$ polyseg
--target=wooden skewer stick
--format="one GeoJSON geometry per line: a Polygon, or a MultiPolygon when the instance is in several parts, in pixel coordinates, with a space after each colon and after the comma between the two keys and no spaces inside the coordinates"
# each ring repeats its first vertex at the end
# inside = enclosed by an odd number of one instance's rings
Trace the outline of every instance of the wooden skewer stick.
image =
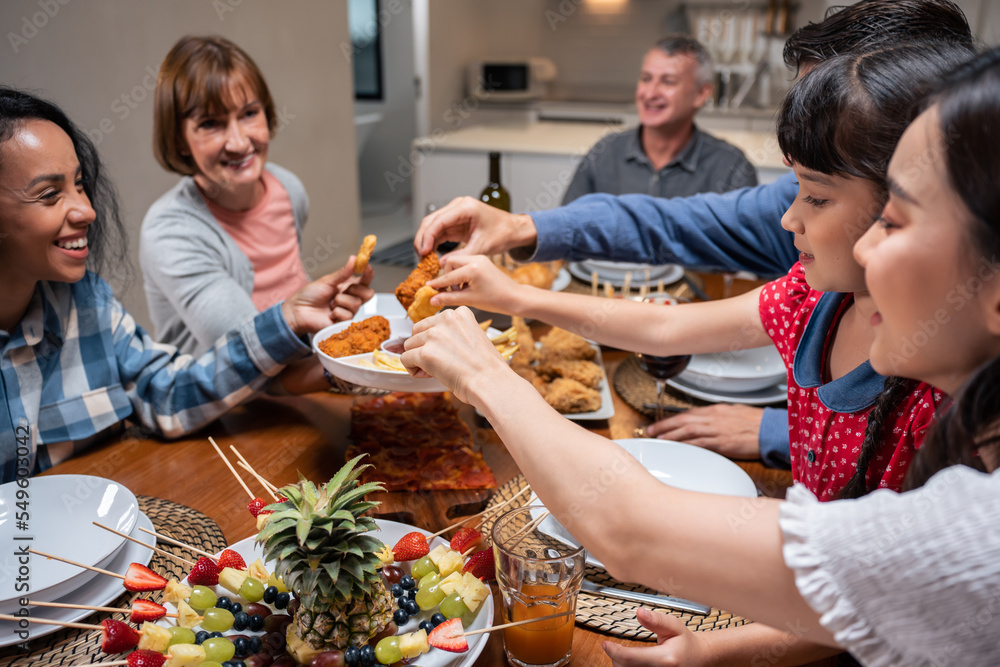
{"type": "Polygon", "coordinates": [[[114,529],[101,524],[96,521],[92,521],[94,525],[99,527],[126,539],[141,545],[174,560],[190,567],[194,567],[195,563],[191,561],[154,546],[150,546],[139,540],[114,529]]]}
{"type": "Polygon", "coordinates": [[[112,572],[99,568],[87,565],[68,559],[57,556],[34,550],[29,548],[27,551],[34,554],[47,558],[67,563],[81,568],[90,570],[98,573],[108,575],[125,581],[125,577],[120,574],[112,572]]]}
{"type": "Polygon", "coordinates": [[[531,491],[530,485],[527,485],[511,497],[511,498],[485,510],[479,514],[484,514],[496,512],[507,506],[517,498],[526,492],[531,491]]]}
{"type": "Polygon", "coordinates": [[[441,535],[466,523],[471,520],[497,510],[508,504],[526,491],[530,489],[530,486],[525,486],[524,488],[509,499],[497,505],[465,518],[429,536],[428,541],[433,538],[441,535]]]}
{"type": "MultiPolygon", "coordinates": [[[[66,603],[47,602],[35,601],[29,601],[28,606],[60,608],[89,610],[115,613],[116,612],[120,613],[131,614],[133,610],[126,608],[121,608],[83,605],[66,603]]],[[[163,615],[169,618],[178,618],[179,614],[175,612],[168,612],[163,615]]]]}
{"type": "Polygon", "coordinates": [[[246,492],[251,500],[256,497],[250,490],[246,483],[242,479],[224,453],[211,436],[208,439],[218,454],[246,492]]]}
{"type": "Polygon", "coordinates": [[[518,545],[546,518],[550,515],[550,511],[546,510],[542,512],[542,513],[523,528],[512,536],[512,538],[518,538],[511,543],[503,545],[505,549],[513,550],[518,545]]]}
{"type": "Polygon", "coordinates": [[[598,295],[598,287],[599,283],[598,278],[598,273],[595,271],[591,271],[591,290],[592,296],[597,297],[598,295]]]}
{"type": "Polygon", "coordinates": [[[22,617],[5,614],[0,614],[0,620],[19,622],[25,620],[29,622],[47,625],[55,625],[57,626],[91,630],[104,630],[104,626],[100,625],[86,624],[52,620],[33,617],[22,617]]]}
{"type": "Polygon", "coordinates": [[[212,560],[218,562],[218,557],[217,556],[193,546],[163,535],[139,526],[139,530],[156,537],[160,540],[185,548],[199,555],[207,557],[212,560]]]}
{"type": "Polygon", "coordinates": [[[570,610],[559,613],[545,616],[507,623],[483,629],[468,632],[455,636],[465,637],[493,632],[499,630],[511,627],[529,624],[553,619],[571,615],[575,615],[575,611],[570,610]]]}
{"type": "Polygon", "coordinates": [[[631,291],[632,273],[631,271],[626,272],[623,283],[622,292],[623,297],[628,297],[631,291]]]}
{"type": "Polygon", "coordinates": [[[487,547],[470,547],[467,551],[461,554],[461,555],[463,559],[467,557],[473,553],[474,552],[479,551],[487,547]]]}
{"type": "Polygon", "coordinates": [[[276,503],[278,499],[270,487],[273,486],[260,475],[259,475],[233,445],[230,445],[230,449],[237,457],[244,467],[260,483],[271,496],[276,503]]]}

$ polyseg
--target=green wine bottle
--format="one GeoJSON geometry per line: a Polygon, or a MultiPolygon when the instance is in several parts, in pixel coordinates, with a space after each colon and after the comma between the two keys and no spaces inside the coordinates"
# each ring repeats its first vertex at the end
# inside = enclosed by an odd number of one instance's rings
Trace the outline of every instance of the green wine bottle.
{"type": "Polygon", "coordinates": [[[490,205],[508,212],[511,210],[509,193],[500,182],[500,152],[492,152],[489,154],[490,164],[490,168],[489,181],[480,196],[481,200],[490,205]]]}

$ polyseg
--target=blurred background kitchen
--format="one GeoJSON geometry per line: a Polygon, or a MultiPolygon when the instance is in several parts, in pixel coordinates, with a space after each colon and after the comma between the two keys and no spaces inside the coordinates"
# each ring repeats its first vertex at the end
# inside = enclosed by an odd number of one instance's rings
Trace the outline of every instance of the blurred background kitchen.
{"type": "MultiPolygon", "coordinates": [[[[557,207],[579,161],[602,135],[636,124],[635,86],[642,57],[657,39],[668,32],[690,32],[713,53],[716,70],[714,99],[696,118],[697,126],[741,148],[765,183],[784,172],[773,131],[774,110],[795,74],[785,68],[780,55],[786,35],[807,22],[820,20],[830,6],[851,4],[835,0],[298,0],[92,0],[5,0],[0,6],[4,55],[0,60],[0,81],[51,97],[91,134],[119,187],[134,248],[140,222],[148,206],[177,180],[157,165],[152,153],[152,91],[158,66],[171,45],[183,34],[219,34],[234,40],[254,58],[269,83],[279,117],[269,159],[297,173],[311,197],[311,212],[302,243],[305,267],[314,277],[341,264],[367,232],[379,234],[379,260],[406,263],[410,258],[408,243],[422,215],[460,195],[478,195],[488,180],[489,152],[501,153],[501,177],[515,211],[557,207]],[[482,87],[484,72],[495,85],[482,87]]],[[[987,45],[1000,44],[1000,1],[958,0],[980,40],[987,45]]],[[[149,325],[141,281],[118,288],[125,305],[142,324],[149,325]]]]}

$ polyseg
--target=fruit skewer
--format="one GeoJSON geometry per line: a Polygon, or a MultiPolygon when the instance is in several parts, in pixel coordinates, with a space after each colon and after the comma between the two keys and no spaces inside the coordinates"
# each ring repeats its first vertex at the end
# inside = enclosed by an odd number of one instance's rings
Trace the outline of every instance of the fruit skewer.
{"type": "Polygon", "coordinates": [[[38,551],[28,548],[28,552],[36,555],[66,563],[123,580],[125,589],[131,592],[147,592],[155,590],[162,590],[168,583],[167,579],[154,572],[144,565],[134,562],[130,564],[125,575],[120,574],[99,568],[87,565],[68,559],[38,551]]]}
{"type": "Polygon", "coordinates": [[[77,609],[115,613],[130,613],[130,622],[141,623],[145,621],[154,621],[160,618],[178,618],[179,614],[172,612],[167,612],[166,608],[150,600],[136,599],[129,608],[123,608],[83,605],[78,604],[35,601],[29,601],[29,606],[71,609],[77,609]]]}
{"type": "Polygon", "coordinates": [[[249,463],[233,445],[230,445],[230,449],[236,456],[239,460],[239,464],[246,470],[260,483],[275,502],[279,502],[279,498],[275,494],[270,483],[257,473],[249,463]]]}
{"type": "Polygon", "coordinates": [[[0,614],[0,620],[19,622],[24,621],[41,624],[89,630],[100,630],[103,634],[101,645],[101,651],[110,654],[123,652],[135,648],[138,644],[142,633],[132,628],[125,623],[112,619],[106,619],[98,625],[78,623],[0,614]]]}
{"type": "Polygon", "coordinates": [[[140,527],[139,530],[155,537],[159,540],[185,548],[198,555],[206,557],[214,561],[218,560],[217,556],[194,546],[155,532],[155,531],[140,527]]]}
{"type": "Polygon", "coordinates": [[[466,517],[460,521],[453,524],[429,536],[428,540],[441,535],[453,529],[463,525],[471,520],[485,516],[501,509],[510,503],[525,492],[530,490],[530,486],[526,486],[509,499],[491,507],[486,509],[476,514],[466,517]]]}
{"type": "Polygon", "coordinates": [[[256,519],[263,509],[268,503],[254,494],[236,470],[232,464],[212,437],[207,438],[210,443],[250,498],[247,508],[251,515],[256,519]]]}
{"type": "MultiPolygon", "coordinates": [[[[230,549],[225,549],[220,556],[217,556],[194,546],[158,533],[154,531],[140,527],[140,530],[154,536],[158,539],[187,549],[218,565],[219,569],[226,567],[242,570],[247,569],[246,564],[238,553],[230,549]]],[[[193,564],[197,567],[198,563],[193,564]]]]}
{"type": "Polygon", "coordinates": [[[506,545],[506,548],[512,550],[522,541],[543,521],[550,515],[549,511],[545,510],[529,523],[512,536],[512,541],[506,545]]]}
{"type": "Polygon", "coordinates": [[[575,614],[575,610],[567,610],[559,613],[507,623],[483,629],[466,632],[462,632],[463,629],[460,618],[453,618],[439,625],[428,635],[427,640],[430,646],[446,651],[459,653],[467,651],[469,647],[466,637],[495,632],[499,630],[551,620],[575,614]]]}
{"type": "Polygon", "coordinates": [[[117,535],[125,539],[141,545],[184,565],[190,567],[194,567],[195,563],[162,549],[148,545],[140,540],[132,537],[122,532],[100,523],[94,520],[92,524],[117,535]]]}

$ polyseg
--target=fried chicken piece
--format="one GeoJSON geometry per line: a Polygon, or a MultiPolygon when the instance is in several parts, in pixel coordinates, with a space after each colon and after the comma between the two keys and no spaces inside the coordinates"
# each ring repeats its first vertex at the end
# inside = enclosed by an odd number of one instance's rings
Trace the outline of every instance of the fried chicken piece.
{"type": "Polygon", "coordinates": [[[512,358],[511,365],[517,364],[530,365],[538,356],[538,354],[530,328],[522,317],[514,316],[512,319],[512,323],[516,330],[518,349],[512,358]]]}
{"type": "Polygon", "coordinates": [[[427,281],[437,277],[440,270],[440,265],[436,253],[432,252],[420,259],[419,264],[395,290],[395,295],[402,306],[408,310],[412,304],[416,293],[427,281]]]}
{"type": "Polygon", "coordinates": [[[430,304],[430,299],[439,293],[436,289],[423,284],[417,291],[410,306],[407,311],[407,315],[411,321],[415,323],[420,321],[435,314],[441,310],[441,306],[435,306],[430,304]]]}
{"type": "Polygon", "coordinates": [[[553,327],[548,334],[542,337],[540,341],[542,345],[540,352],[540,359],[547,361],[557,359],[582,360],[593,360],[596,356],[596,350],[584,338],[563,329],[553,327]]]}
{"type": "Polygon", "coordinates": [[[374,235],[366,235],[363,240],[356,257],[353,271],[355,275],[362,275],[367,268],[373,251],[377,242],[377,237],[374,235]]]}
{"type": "Polygon", "coordinates": [[[543,387],[541,393],[546,402],[561,414],[571,414],[595,411],[601,407],[602,401],[600,394],[595,390],[588,387],[575,380],[567,378],[557,378],[543,387]]]}
{"type": "Polygon", "coordinates": [[[391,334],[389,322],[384,317],[374,316],[352,324],[342,331],[320,342],[318,346],[326,354],[335,358],[371,352],[378,348],[391,334]]]}
{"type": "Polygon", "coordinates": [[[591,361],[582,360],[548,359],[538,365],[538,373],[551,379],[559,377],[573,379],[590,388],[597,389],[604,377],[603,371],[599,365],[591,361]]]}
{"type": "Polygon", "coordinates": [[[555,279],[556,274],[552,272],[547,264],[543,263],[531,263],[516,267],[511,274],[512,278],[518,283],[532,286],[542,289],[550,289],[555,279]]]}

